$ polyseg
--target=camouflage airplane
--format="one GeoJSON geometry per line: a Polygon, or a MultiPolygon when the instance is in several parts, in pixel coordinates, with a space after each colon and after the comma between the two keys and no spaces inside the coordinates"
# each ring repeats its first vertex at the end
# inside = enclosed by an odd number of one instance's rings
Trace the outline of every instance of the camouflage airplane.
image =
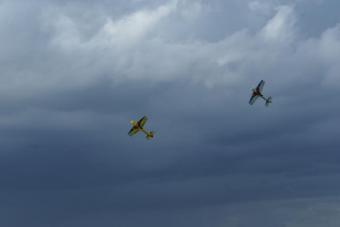
{"type": "Polygon", "coordinates": [[[147,131],[143,128],[148,119],[147,118],[145,115],[144,117],[140,119],[140,120],[136,122],[136,121],[131,120],[130,123],[132,126],[132,127],[128,133],[129,136],[132,136],[136,134],[140,131],[141,131],[145,134],[147,139],[152,139],[154,136],[154,132],[152,131],[147,131]]]}
{"type": "Polygon", "coordinates": [[[269,96],[268,98],[264,97],[262,93],[263,87],[265,83],[265,81],[263,80],[261,80],[257,87],[254,89],[252,89],[252,93],[253,92],[251,97],[249,101],[249,104],[252,105],[254,104],[258,97],[260,97],[265,100],[265,105],[268,106],[271,102],[272,104],[272,97],[269,96]]]}

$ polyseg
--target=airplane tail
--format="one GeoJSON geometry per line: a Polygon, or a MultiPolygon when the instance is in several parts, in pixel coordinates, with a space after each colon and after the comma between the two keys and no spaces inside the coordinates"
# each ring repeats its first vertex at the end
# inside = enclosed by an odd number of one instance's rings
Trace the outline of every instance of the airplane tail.
{"type": "Polygon", "coordinates": [[[271,105],[272,101],[272,97],[271,96],[267,98],[265,105],[268,106],[269,106],[270,103],[271,105]]]}
{"type": "Polygon", "coordinates": [[[146,138],[149,140],[153,138],[154,137],[154,133],[155,132],[151,131],[147,133],[146,138]]]}

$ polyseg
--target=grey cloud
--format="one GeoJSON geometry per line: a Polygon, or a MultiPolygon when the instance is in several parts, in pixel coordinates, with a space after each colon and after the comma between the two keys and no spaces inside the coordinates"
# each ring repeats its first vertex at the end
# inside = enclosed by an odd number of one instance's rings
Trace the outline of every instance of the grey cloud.
{"type": "Polygon", "coordinates": [[[0,135],[1,147],[0,158],[1,202],[0,209],[5,216],[0,221],[3,226],[136,226],[250,226],[264,226],[262,218],[266,215],[268,226],[287,226],[308,225],[299,216],[308,218],[318,224],[328,218],[330,226],[335,226],[339,218],[329,213],[336,212],[338,204],[326,198],[331,195],[337,202],[339,187],[338,183],[339,111],[339,29],[335,1],[190,1],[114,1],[101,0],[96,2],[84,1],[1,1],[0,8],[1,53],[0,102],[0,135]],[[149,115],[147,128],[156,131],[156,139],[147,142],[141,134],[133,138],[128,138],[129,120],[149,115]],[[250,90],[261,79],[267,80],[264,93],[273,96],[273,105],[266,109],[261,101],[252,106],[248,105],[250,90]],[[319,15],[320,24],[310,19],[314,14],[319,15]],[[304,212],[309,207],[316,212],[304,212]]]}

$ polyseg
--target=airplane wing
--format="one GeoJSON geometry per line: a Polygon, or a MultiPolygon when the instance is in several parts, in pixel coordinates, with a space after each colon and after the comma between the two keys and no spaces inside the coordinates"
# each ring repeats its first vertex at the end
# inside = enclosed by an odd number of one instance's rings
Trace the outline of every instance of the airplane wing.
{"type": "Polygon", "coordinates": [[[131,128],[129,132],[128,133],[129,136],[133,136],[134,135],[138,132],[139,132],[139,129],[137,128],[133,128],[135,127],[131,128]]]}
{"type": "Polygon", "coordinates": [[[148,120],[146,116],[145,116],[138,121],[138,125],[141,127],[143,127],[147,121],[148,120]]]}
{"type": "Polygon", "coordinates": [[[263,80],[261,80],[256,89],[257,91],[262,92],[263,88],[265,84],[265,81],[263,80]]]}
{"type": "Polygon", "coordinates": [[[255,95],[252,95],[252,96],[249,101],[249,104],[252,105],[253,105],[259,96],[255,95]]]}

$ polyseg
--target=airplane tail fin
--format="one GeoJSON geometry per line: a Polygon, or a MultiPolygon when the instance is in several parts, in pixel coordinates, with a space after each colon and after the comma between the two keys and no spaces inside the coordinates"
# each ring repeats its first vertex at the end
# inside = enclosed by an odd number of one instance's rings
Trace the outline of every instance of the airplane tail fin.
{"type": "Polygon", "coordinates": [[[154,132],[153,131],[149,131],[151,132],[147,133],[146,138],[149,140],[153,138],[154,136],[154,132]]]}
{"type": "Polygon", "coordinates": [[[272,97],[271,96],[267,98],[265,105],[268,106],[269,106],[270,103],[271,105],[272,101],[272,97]]]}

